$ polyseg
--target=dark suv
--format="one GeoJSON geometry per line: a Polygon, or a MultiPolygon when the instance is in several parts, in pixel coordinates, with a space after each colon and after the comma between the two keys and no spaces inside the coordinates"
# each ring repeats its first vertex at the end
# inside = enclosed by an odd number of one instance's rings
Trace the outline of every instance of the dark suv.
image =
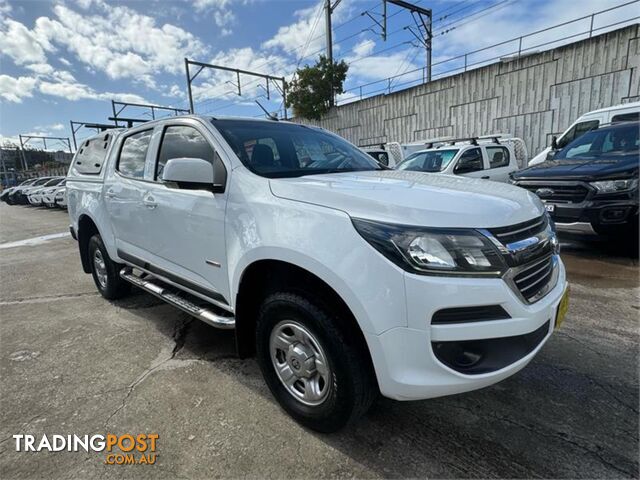
{"type": "Polygon", "coordinates": [[[594,129],[568,144],[543,163],[511,174],[512,183],[537,194],[545,204],[548,211],[558,226],[590,226],[596,233],[609,234],[630,231],[637,232],[638,224],[639,133],[640,122],[625,122],[594,129]]]}

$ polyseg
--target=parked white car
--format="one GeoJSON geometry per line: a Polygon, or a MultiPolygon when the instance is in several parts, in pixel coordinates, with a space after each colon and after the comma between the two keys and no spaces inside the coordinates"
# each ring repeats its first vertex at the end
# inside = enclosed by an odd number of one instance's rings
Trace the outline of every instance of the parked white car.
{"type": "Polygon", "coordinates": [[[508,182],[510,173],[517,171],[518,167],[514,150],[511,143],[503,144],[497,139],[490,142],[474,139],[441,143],[436,147],[418,151],[411,154],[404,160],[397,165],[396,170],[416,171],[464,176],[502,182],[508,182]]]}
{"type": "Polygon", "coordinates": [[[365,412],[378,393],[397,400],[425,399],[483,388],[509,377],[529,363],[561,323],[567,306],[567,282],[553,225],[538,197],[522,188],[469,178],[385,169],[367,155],[338,136],[318,128],[280,121],[215,118],[189,115],[154,120],[122,132],[106,131],[82,143],[66,178],[71,234],[77,239],[83,270],[91,274],[100,293],[107,299],[122,298],[133,284],[216,328],[234,329],[239,356],[256,355],[267,385],[284,410],[306,426],[324,432],[336,431],[365,412]]]}
{"type": "Polygon", "coordinates": [[[43,201],[43,195],[48,189],[56,186],[61,183],[64,179],[64,177],[54,177],[49,180],[43,184],[37,187],[32,188],[27,191],[27,196],[29,204],[34,206],[38,206],[42,205],[43,201]]]}
{"type": "Polygon", "coordinates": [[[570,143],[589,131],[598,128],[600,125],[625,121],[636,121],[640,119],[640,102],[634,102],[591,111],[579,117],[561,136],[552,138],[552,144],[543,150],[529,161],[528,165],[533,166],[544,162],[553,151],[560,150],[570,143]]]}
{"type": "Polygon", "coordinates": [[[49,208],[52,208],[56,206],[56,196],[61,192],[65,192],[66,179],[63,179],[60,183],[52,187],[44,188],[41,194],[41,201],[43,205],[49,208]]]}
{"type": "Polygon", "coordinates": [[[66,187],[62,188],[59,188],[55,193],[55,205],[61,208],[66,209],[67,207],[67,194],[66,187]]]}

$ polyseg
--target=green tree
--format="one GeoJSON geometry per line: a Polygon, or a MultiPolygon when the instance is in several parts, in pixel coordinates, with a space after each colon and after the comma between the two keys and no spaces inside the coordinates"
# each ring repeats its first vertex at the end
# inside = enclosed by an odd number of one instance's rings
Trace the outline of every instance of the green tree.
{"type": "Polygon", "coordinates": [[[287,85],[287,107],[293,108],[294,116],[310,119],[318,120],[328,112],[336,95],[343,93],[343,84],[346,77],[348,66],[344,60],[337,62],[331,62],[322,54],[315,65],[296,70],[296,79],[287,85]]]}

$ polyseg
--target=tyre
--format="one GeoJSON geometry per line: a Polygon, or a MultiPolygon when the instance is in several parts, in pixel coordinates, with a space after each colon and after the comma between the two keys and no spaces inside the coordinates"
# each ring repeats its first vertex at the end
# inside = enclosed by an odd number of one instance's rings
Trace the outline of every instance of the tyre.
{"type": "Polygon", "coordinates": [[[118,299],[127,295],[130,291],[131,285],[119,276],[119,272],[124,266],[111,261],[100,235],[96,234],[89,239],[88,248],[88,252],[91,268],[91,272],[95,283],[98,290],[105,299],[112,300],[118,299]]]}
{"type": "Polygon", "coordinates": [[[301,424],[314,430],[327,433],[336,431],[356,420],[367,411],[376,395],[377,389],[371,369],[363,352],[355,345],[351,345],[344,334],[337,326],[340,320],[312,297],[295,293],[280,292],[267,295],[260,309],[256,331],[256,348],[258,361],[267,385],[283,409],[301,424]]]}

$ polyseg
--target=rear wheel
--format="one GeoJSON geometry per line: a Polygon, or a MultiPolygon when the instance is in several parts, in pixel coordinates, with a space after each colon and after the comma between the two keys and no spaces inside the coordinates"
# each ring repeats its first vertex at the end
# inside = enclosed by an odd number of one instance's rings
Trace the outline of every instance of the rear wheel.
{"type": "Polygon", "coordinates": [[[330,311],[312,298],[295,293],[279,292],[267,296],[260,309],[256,334],[258,360],[267,385],[282,407],[300,423],[312,429],[323,432],[333,432],[356,420],[367,411],[376,395],[375,382],[363,351],[348,342],[343,333],[337,326],[340,319],[332,315],[330,311]]]}
{"type": "Polygon", "coordinates": [[[92,275],[97,288],[103,297],[110,300],[121,298],[127,295],[130,291],[131,285],[119,276],[119,272],[125,266],[114,262],[110,259],[100,235],[96,234],[89,240],[88,249],[92,275]]]}

